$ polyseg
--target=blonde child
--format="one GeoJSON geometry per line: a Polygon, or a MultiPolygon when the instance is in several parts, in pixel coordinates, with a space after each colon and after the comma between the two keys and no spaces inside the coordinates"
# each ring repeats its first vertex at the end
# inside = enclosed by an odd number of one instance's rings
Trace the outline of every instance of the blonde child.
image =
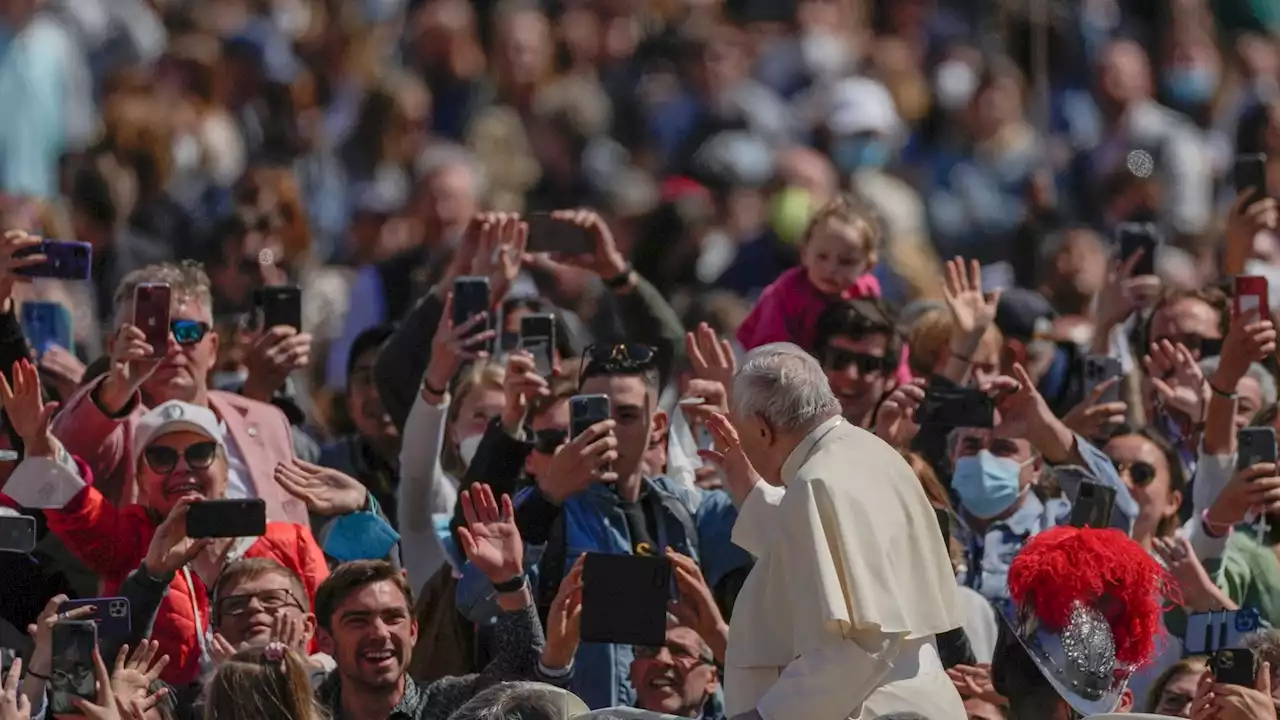
{"type": "Polygon", "coordinates": [[[801,265],[786,271],[764,290],[755,306],[737,330],[737,338],[745,351],[767,343],[790,341],[812,352],[818,316],[830,303],[846,299],[880,297],[880,285],[871,273],[876,265],[880,233],[873,211],[853,199],[839,196],[819,209],[810,222],[801,241],[801,265]]]}

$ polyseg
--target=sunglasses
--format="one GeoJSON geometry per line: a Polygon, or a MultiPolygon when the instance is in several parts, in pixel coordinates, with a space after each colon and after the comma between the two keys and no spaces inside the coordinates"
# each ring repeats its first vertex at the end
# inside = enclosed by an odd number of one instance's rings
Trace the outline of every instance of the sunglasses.
{"type": "Polygon", "coordinates": [[[641,373],[653,367],[656,362],[656,354],[653,348],[647,345],[636,343],[596,343],[584,349],[582,365],[582,377],[593,375],[631,374],[641,373]]]}
{"type": "Polygon", "coordinates": [[[1182,344],[1191,352],[1202,359],[1219,356],[1222,351],[1224,340],[1220,338],[1208,338],[1192,334],[1187,335],[1171,336],[1165,339],[1174,344],[1182,344]]]}
{"type": "Polygon", "coordinates": [[[173,472],[177,466],[180,458],[184,458],[188,467],[197,470],[207,469],[211,466],[217,454],[217,443],[212,441],[194,443],[182,451],[166,446],[155,445],[147,447],[143,454],[146,463],[155,473],[166,474],[173,472]]]}
{"type": "Polygon", "coordinates": [[[1149,484],[1155,479],[1156,473],[1156,469],[1152,464],[1142,461],[1136,461],[1124,463],[1112,461],[1118,473],[1123,474],[1126,469],[1133,484],[1138,487],[1144,487],[1149,484]]]}
{"type": "Polygon", "coordinates": [[[892,369],[889,358],[885,357],[855,352],[839,348],[828,348],[821,354],[824,367],[839,372],[844,372],[851,366],[855,366],[861,375],[868,375],[888,372],[892,369]]]}
{"type": "Polygon", "coordinates": [[[556,450],[566,442],[568,438],[568,433],[566,430],[554,429],[545,429],[543,430],[535,431],[533,442],[535,451],[541,454],[548,455],[554,454],[556,450]]]}
{"type": "Polygon", "coordinates": [[[177,343],[184,346],[197,344],[202,341],[211,329],[210,325],[199,321],[180,319],[170,322],[170,329],[177,343]]]}

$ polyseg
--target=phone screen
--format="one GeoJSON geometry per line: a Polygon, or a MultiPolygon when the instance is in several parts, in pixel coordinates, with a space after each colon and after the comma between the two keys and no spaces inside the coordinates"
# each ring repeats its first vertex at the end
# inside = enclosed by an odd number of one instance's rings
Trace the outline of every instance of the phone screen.
{"type": "Polygon", "coordinates": [[[544,377],[550,377],[553,371],[554,363],[555,333],[554,314],[534,314],[521,317],[520,347],[533,355],[536,365],[535,369],[538,374],[544,377]]]}
{"type": "Polygon", "coordinates": [[[36,544],[36,522],[34,518],[26,515],[2,515],[0,519],[0,552],[9,552],[27,554],[34,551],[36,544]]]}
{"type": "Polygon", "coordinates": [[[1210,657],[1210,665],[1215,681],[1222,684],[1253,688],[1255,683],[1256,667],[1256,658],[1253,651],[1247,648],[1220,649],[1210,657]]]}
{"type": "Polygon", "coordinates": [[[583,573],[581,637],[586,642],[604,642],[653,648],[665,645],[667,608],[671,595],[671,561],[667,557],[588,553],[584,562],[583,573]]]}
{"type": "Polygon", "coordinates": [[[89,621],[63,621],[55,624],[53,630],[52,649],[53,655],[50,679],[51,691],[51,709],[55,715],[72,714],[78,713],[73,700],[79,698],[93,701],[96,697],[96,684],[93,655],[97,645],[96,623],[89,621]]]}
{"type": "Polygon", "coordinates": [[[532,253],[555,253],[569,255],[579,255],[593,252],[594,246],[593,239],[586,229],[568,222],[556,219],[545,213],[534,213],[528,216],[529,234],[527,250],[532,253]]]}
{"type": "Polygon", "coordinates": [[[298,287],[288,286],[284,287],[266,287],[261,290],[262,329],[267,329],[279,326],[285,326],[300,330],[302,322],[302,312],[301,291],[298,287]]]}
{"type": "Polygon", "coordinates": [[[1123,223],[1116,229],[1121,250],[1121,261],[1126,261],[1135,254],[1138,250],[1142,250],[1142,255],[1134,267],[1133,277],[1156,275],[1156,256],[1159,243],[1158,235],[1154,225],[1149,223],[1123,223]]]}
{"type": "Polygon", "coordinates": [[[971,388],[948,389],[932,388],[927,390],[925,399],[916,411],[916,422],[921,425],[956,428],[962,427],[977,428],[990,428],[994,426],[994,400],[984,392],[971,388]]]}
{"type": "Polygon", "coordinates": [[[1243,154],[1236,157],[1233,173],[1234,184],[1237,194],[1249,191],[1253,200],[1264,198],[1268,196],[1269,190],[1267,179],[1267,156],[1263,154],[1243,154]]]}
{"type": "Polygon", "coordinates": [[[1238,432],[1237,441],[1238,449],[1237,470],[1243,470],[1258,464],[1267,463],[1275,463],[1277,459],[1277,445],[1275,429],[1267,427],[1257,428],[1243,428],[1238,432]]]}
{"type": "Polygon", "coordinates": [[[1110,527],[1116,492],[1112,487],[1093,482],[1084,481],[1080,483],[1076,497],[1071,510],[1070,523],[1072,527],[1103,529],[1110,527]]]}
{"type": "Polygon", "coordinates": [[[260,499],[224,499],[200,501],[191,504],[187,517],[187,536],[192,538],[259,537],[265,534],[266,526],[265,502],[260,499]]]}
{"type": "MultiPolygon", "coordinates": [[[[1122,367],[1119,360],[1109,356],[1101,355],[1087,357],[1085,367],[1086,395],[1091,394],[1097,386],[1113,378],[1122,376],[1122,367]]],[[[1118,382],[1109,388],[1102,396],[1098,402],[1102,403],[1112,403],[1121,401],[1121,389],[1118,382]]]]}

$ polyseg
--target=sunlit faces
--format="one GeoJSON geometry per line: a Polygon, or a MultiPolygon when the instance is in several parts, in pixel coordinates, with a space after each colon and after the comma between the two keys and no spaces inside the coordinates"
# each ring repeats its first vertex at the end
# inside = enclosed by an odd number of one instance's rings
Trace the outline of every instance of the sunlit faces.
{"type": "Polygon", "coordinates": [[[875,264],[875,253],[865,229],[834,221],[829,221],[816,228],[802,249],[802,261],[810,281],[819,291],[829,296],[838,297],[875,264]]]}
{"type": "Polygon", "coordinates": [[[217,625],[215,630],[236,647],[246,642],[252,645],[264,645],[270,640],[277,617],[296,618],[304,622],[304,629],[308,636],[314,633],[315,617],[304,610],[305,589],[280,572],[266,572],[255,577],[248,578],[231,587],[222,588],[217,609],[217,625]]]}
{"type": "Polygon", "coordinates": [[[892,369],[883,366],[883,359],[888,351],[889,339],[885,334],[874,333],[857,339],[846,336],[832,336],[819,356],[831,389],[841,402],[843,415],[852,422],[859,423],[869,414],[884,393],[887,381],[892,375],[892,369]]]}
{"type": "Polygon", "coordinates": [[[335,610],[329,622],[330,630],[320,630],[318,636],[321,650],[333,657],[344,684],[354,683],[368,690],[390,690],[395,688],[406,672],[417,637],[418,629],[407,599],[396,584],[390,581],[380,581],[368,585],[349,595],[335,610]]]}
{"type": "Polygon", "coordinates": [[[1115,465],[1122,481],[1126,484],[1139,508],[1138,516],[1134,523],[1132,536],[1141,542],[1148,542],[1159,534],[1160,524],[1177,515],[1182,501],[1182,493],[1172,488],[1171,473],[1166,456],[1159,446],[1150,439],[1141,435],[1132,434],[1117,437],[1108,442],[1104,449],[1115,465]]]}
{"type": "Polygon", "coordinates": [[[183,430],[156,437],[140,454],[136,464],[139,486],[148,504],[162,515],[167,516],[177,502],[185,497],[196,499],[219,499],[225,496],[227,481],[227,467],[225,453],[211,438],[198,433],[183,430]]]}
{"type": "Polygon", "coordinates": [[[717,689],[717,674],[712,656],[700,637],[691,629],[680,626],[672,626],[667,629],[665,645],[658,648],[636,647],[634,660],[630,670],[630,679],[637,695],[637,706],[642,709],[684,717],[694,710],[699,710],[708,697],[717,689]]]}
{"type": "MultiPolygon", "coordinates": [[[[174,399],[192,401],[197,391],[205,387],[209,373],[215,365],[218,357],[219,338],[216,332],[210,331],[198,342],[182,345],[170,334],[168,351],[164,360],[143,386],[143,390],[154,406],[174,399]]],[[[197,298],[175,294],[171,306],[171,321],[187,320],[212,326],[212,313],[197,298]]],[[[126,318],[133,318],[132,307],[124,309],[126,318]]]]}

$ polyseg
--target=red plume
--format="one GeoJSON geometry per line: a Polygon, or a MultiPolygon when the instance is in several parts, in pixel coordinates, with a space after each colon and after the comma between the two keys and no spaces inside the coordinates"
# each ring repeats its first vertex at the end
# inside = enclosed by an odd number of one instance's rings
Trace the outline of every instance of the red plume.
{"type": "Polygon", "coordinates": [[[1155,651],[1155,638],[1161,631],[1162,596],[1173,586],[1164,568],[1136,542],[1119,530],[1057,527],[1035,536],[1025,545],[1010,567],[1008,585],[1012,599],[1021,608],[1030,608],[1047,630],[1057,633],[1067,626],[1075,602],[1096,609],[1106,617],[1115,641],[1117,661],[1136,666],[1145,663],[1155,651]]]}

